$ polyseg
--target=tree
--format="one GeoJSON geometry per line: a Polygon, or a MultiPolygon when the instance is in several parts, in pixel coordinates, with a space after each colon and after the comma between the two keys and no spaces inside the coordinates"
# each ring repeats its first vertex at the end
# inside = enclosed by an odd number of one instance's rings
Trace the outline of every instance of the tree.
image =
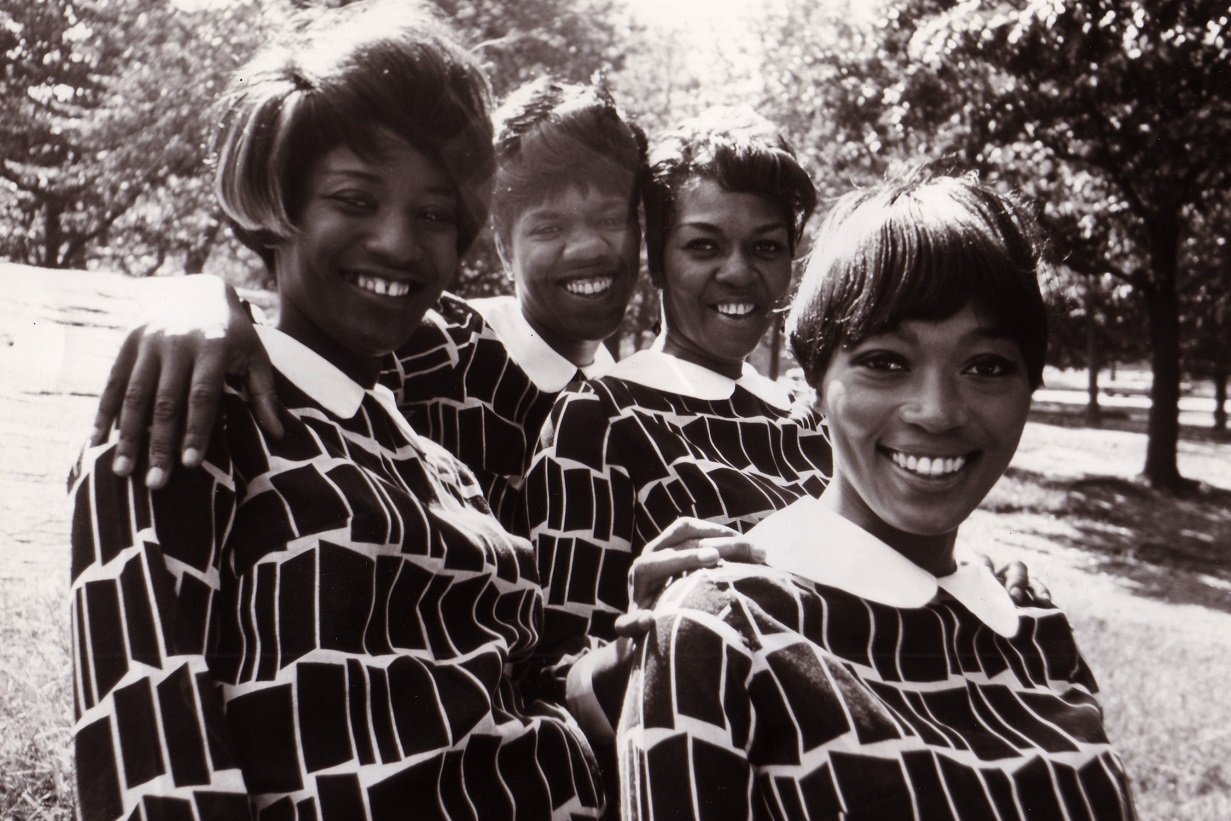
{"type": "Polygon", "coordinates": [[[1184,486],[1176,465],[1180,376],[1180,291],[1182,241],[1193,232],[1195,218],[1231,180],[1231,47],[1226,4],[1198,0],[1014,0],[957,3],[952,0],[896,0],[872,25],[843,24],[853,31],[819,44],[787,45],[788,53],[803,50],[802,59],[787,62],[785,87],[803,89],[803,104],[785,97],[799,122],[844,147],[823,146],[831,169],[851,168],[873,174],[895,159],[946,155],[1036,197],[1069,267],[1090,277],[1111,273],[1131,286],[1147,311],[1153,378],[1145,476],[1152,485],[1173,489],[1184,486]]]}
{"type": "Polygon", "coordinates": [[[1147,5],[1139,0],[1067,0],[1047,3],[1018,1],[994,6],[961,5],[935,15],[920,26],[911,47],[917,59],[940,75],[960,75],[966,70],[995,80],[975,102],[977,118],[988,127],[967,146],[1032,143],[1071,173],[1087,173],[1108,191],[1106,212],[1090,214],[1112,224],[1112,233],[1134,250],[1135,264],[1121,266],[1110,252],[1100,266],[1130,284],[1146,301],[1151,352],[1152,384],[1145,477],[1155,486],[1177,490],[1183,484],[1176,463],[1180,382],[1180,269],[1182,240],[1191,231],[1193,215],[1207,208],[1210,193],[1222,190],[1231,178],[1231,46],[1227,6],[1202,0],[1164,0],[1147,5]]]}
{"type": "MultiPolygon", "coordinates": [[[[18,196],[9,217],[19,229],[2,249],[7,257],[51,267],[80,266],[107,256],[104,250],[111,241],[120,246],[141,236],[142,207],[150,195],[177,203],[191,201],[192,181],[205,171],[204,140],[210,106],[226,76],[260,36],[262,2],[244,0],[188,12],[169,0],[53,0],[45,3],[18,3],[0,22],[0,46],[8,58],[0,78],[0,97],[7,113],[0,125],[0,175],[18,196]],[[169,186],[174,184],[190,194],[165,196],[169,186]]],[[[200,237],[186,238],[176,232],[185,209],[164,213],[153,251],[159,259],[177,249],[174,237],[191,246],[200,237]]]]}
{"type": "Polygon", "coordinates": [[[1191,275],[1182,292],[1185,370],[1192,375],[1211,379],[1214,391],[1213,427],[1216,432],[1223,433],[1227,430],[1227,383],[1231,370],[1231,198],[1224,193],[1222,201],[1197,218],[1199,229],[1192,232],[1183,246],[1184,267],[1191,275]]]}

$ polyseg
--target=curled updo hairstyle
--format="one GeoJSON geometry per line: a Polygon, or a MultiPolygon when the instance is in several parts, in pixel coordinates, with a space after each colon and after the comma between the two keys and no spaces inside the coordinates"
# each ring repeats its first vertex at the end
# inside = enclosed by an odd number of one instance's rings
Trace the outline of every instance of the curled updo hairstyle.
{"type": "Polygon", "coordinates": [[[677,204],[688,184],[699,178],[711,179],[727,191],[761,196],[778,207],[789,229],[790,251],[794,253],[806,222],[816,206],[817,194],[811,179],[799,163],[793,149],[772,123],[748,109],[716,108],[687,121],[666,134],[652,146],[650,154],[650,178],[644,192],[648,265],[651,276],[656,283],[662,284],[665,243],[677,217],[677,204]]]}
{"type": "Polygon", "coordinates": [[[507,245],[516,215],[570,185],[595,186],[605,190],[628,192],[631,210],[638,206],[645,173],[647,142],[643,131],[619,108],[601,81],[584,84],[561,83],[547,77],[529,82],[513,91],[495,113],[497,171],[492,204],[493,223],[497,238],[507,245]]]}
{"type": "Polygon", "coordinates": [[[810,384],[818,388],[836,347],[858,345],[867,337],[889,331],[908,320],[942,321],[970,305],[1021,348],[1031,388],[1041,386],[1047,339],[1047,317],[1039,280],[1050,272],[1037,222],[1023,204],[979,182],[975,176],[940,176],[918,169],[906,178],[846,195],[839,200],[823,224],[792,305],[786,326],[791,347],[810,384]]]}
{"type": "Polygon", "coordinates": [[[375,1],[304,13],[289,29],[236,74],[221,101],[219,123],[214,136],[216,196],[238,237],[273,269],[272,246],[294,235],[304,196],[304,184],[313,165],[333,149],[344,145],[368,161],[380,159],[392,136],[402,140],[439,165],[454,183],[458,200],[458,252],[464,254],[486,221],[494,163],[489,88],[479,65],[442,23],[423,11],[401,3],[375,1]]]}

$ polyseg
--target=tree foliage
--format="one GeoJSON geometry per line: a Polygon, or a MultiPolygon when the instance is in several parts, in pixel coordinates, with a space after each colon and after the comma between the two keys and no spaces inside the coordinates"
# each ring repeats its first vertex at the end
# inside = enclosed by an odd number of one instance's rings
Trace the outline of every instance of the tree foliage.
{"type": "Polygon", "coordinates": [[[260,9],[255,0],[186,11],[168,0],[57,0],[15,6],[4,25],[7,68],[0,82],[0,98],[9,112],[0,128],[0,174],[15,193],[14,220],[23,230],[9,236],[2,252],[10,258],[52,267],[83,266],[118,256],[122,268],[132,259],[151,254],[161,257],[193,247],[204,233],[186,216],[209,206],[208,201],[194,196],[191,181],[203,176],[205,159],[203,147],[209,109],[227,75],[262,31],[260,9]],[[150,201],[177,189],[184,192],[171,198],[179,208],[152,208],[150,201]]]}
{"type": "MultiPolygon", "coordinates": [[[[109,266],[140,275],[169,270],[200,271],[213,253],[235,280],[261,276],[260,263],[236,250],[214,204],[206,149],[212,104],[230,76],[296,7],[341,4],[336,0],[233,0],[221,3],[191,3],[178,0],[19,0],[0,11],[0,106],[0,257],[51,267],[109,266]]],[[[619,69],[629,28],[623,6],[614,0],[433,0],[489,65],[498,96],[525,79],[547,72],[573,80],[619,69]]],[[[473,256],[463,285],[477,292],[505,290],[491,246],[473,256]]]]}
{"type": "MultiPolygon", "coordinates": [[[[895,160],[945,156],[1024,191],[1043,205],[1043,218],[1068,269],[1085,276],[1113,275],[1130,286],[1147,317],[1153,380],[1146,477],[1157,486],[1178,487],[1181,483],[1176,464],[1180,371],[1180,291],[1189,271],[1183,268],[1182,246],[1231,179],[1231,22],[1226,3],[1203,0],[1004,0],[993,2],[938,0],[895,0],[872,25],[845,24],[853,31],[788,47],[783,66],[771,51],[770,94],[810,140],[826,140],[817,153],[830,172],[875,175],[895,160]]],[[[797,32],[817,10],[788,0],[786,15],[797,32]]]]}

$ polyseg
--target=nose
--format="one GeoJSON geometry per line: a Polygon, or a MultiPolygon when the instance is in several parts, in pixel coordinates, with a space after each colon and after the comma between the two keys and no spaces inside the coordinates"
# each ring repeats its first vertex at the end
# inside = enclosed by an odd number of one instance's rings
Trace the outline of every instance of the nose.
{"type": "Polygon", "coordinates": [[[413,262],[423,254],[416,228],[415,221],[411,216],[398,213],[390,209],[376,215],[368,231],[366,245],[368,251],[390,264],[398,265],[413,262]]]}
{"type": "Polygon", "coordinates": [[[901,413],[904,421],[917,426],[931,433],[943,432],[959,428],[966,424],[969,418],[965,397],[957,380],[944,374],[924,372],[913,384],[914,395],[903,405],[901,413]]]}
{"type": "Polygon", "coordinates": [[[609,253],[609,246],[601,232],[591,227],[582,225],[573,227],[566,236],[563,254],[565,261],[574,264],[598,261],[609,253]]]}
{"type": "Polygon", "coordinates": [[[757,276],[756,269],[752,261],[741,250],[732,250],[721,259],[716,278],[722,283],[733,286],[744,286],[754,281],[757,276]]]}

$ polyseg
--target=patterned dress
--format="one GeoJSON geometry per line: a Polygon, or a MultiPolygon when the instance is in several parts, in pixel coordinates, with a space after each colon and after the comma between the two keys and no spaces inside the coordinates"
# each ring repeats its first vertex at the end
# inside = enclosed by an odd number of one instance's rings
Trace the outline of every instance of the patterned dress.
{"type": "Polygon", "coordinates": [[[523,704],[507,673],[534,648],[542,603],[530,544],[505,532],[490,514],[469,469],[407,426],[384,387],[365,391],[320,357],[275,330],[261,332],[279,373],[279,393],[289,408],[282,440],[267,439],[237,391],[227,390],[203,470],[177,472],[168,488],[154,492],[111,473],[114,444],[87,449],[70,487],[74,504],[72,609],[75,669],[76,755],[83,818],[336,819],[596,817],[601,801],[590,749],[565,711],[542,704],[523,704]]]}
{"type": "MultiPolygon", "coordinates": [[[[866,582],[859,594],[843,588],[830,555],[807,563],[808,576],[764,566],[732,565],[695,573],[671,585],[658,603],[655,629],[646,637],[632,675],[619,730],[624,816],[641,819],[852,818],[875,819],[1118,819],[1134,817],[1127,777],[1105,734],[1095,683],[1064,615],[1052,607],[1015,607],[987,569],[973,563],[938,581],[881,542],[881,551],[865,550],[870,534],[860,544],[840,537],[829,552],[861,556],[850,577],[866,582]],[[932,581],[921,597],[903,605],[920,574],[932,581]]],[[[814,544],[824,545],[822,534],[843,531],[820,517],[809,530],[814,544]]]]}
{"type": "Polygon", "coordinates": [[[415,429],[450,452],[473,470],[493,511],[510,532],[526,535],[517,495],[540,431],[557,396],[571,382],[605,373],[614,363],[608,350],[599,346],[594,363],[580,370],[545,343],[526,322],[515,297],[506,296],[468,301],[446,293],[435,310],[429,311],[414,335],[392,358],[379,380],[391,389],[415,429]]]}
{"type": "Polygon", "coordinates": [[[628,569],[647,543],[680,516],[692,516],[744,530],[802,495],[820,495],[831,469],[831,450],[818,414],[794,403],[786,390],[747,367],[736,381],[654,349],[621,360],[607,376],[590,381],[563,395],[552,413],[522,492],[547,598],[542,654],[548,659],[547,691],[559,699],[573,664],[592,647],[614,638],[613,621],[628,608],[628,569]]]}

